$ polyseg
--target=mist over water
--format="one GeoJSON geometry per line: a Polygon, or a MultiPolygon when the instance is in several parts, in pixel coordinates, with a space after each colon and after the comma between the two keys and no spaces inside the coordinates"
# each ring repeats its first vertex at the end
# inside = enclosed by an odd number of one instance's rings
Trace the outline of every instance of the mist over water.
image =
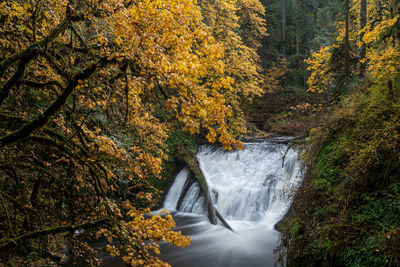
{"type": "Polygon", "coordinates": [[[301,181],[300,164],[297,159],[297,152],[291,148],[287,153],[282,167],[282,160],[288,145],[272,140],[267,141],[244,143],[244,151],[225,151],[215,146],[202,146],[197,155],[200,167],[207,181],[209,189],[214,205],[233,228],[234,233],[220,225],[212,225],[208,222],[206,204],[199,186],[189,175],[189,170],[185,168],[177,176],[164,201],[164,208],[172,213],[177,224],[176,229],[191,237],[192,243],[188,248],[180,249],[167,244],[161,244],[162,258],[173,266],[274,266],[275,259],[273,253],[278,241],[279,233],[274,229],[274,225],[283,217],[289,208],[295,191],[301,181]]]}

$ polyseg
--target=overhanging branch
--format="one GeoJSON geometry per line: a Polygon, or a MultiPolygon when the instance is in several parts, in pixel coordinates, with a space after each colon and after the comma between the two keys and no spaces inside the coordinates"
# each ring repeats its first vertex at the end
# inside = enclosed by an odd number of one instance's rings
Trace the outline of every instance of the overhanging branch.
{"type": "Polygon", "coordinates": [[[19,129],[15,131],[10,134],[0,138],[0,148],[6,145],[14,142],[24,138],[28,136],[35,130],[41,127],[46,124],[53,115],[60,110],[74,90],[78,84],[79,81],[88,79],[98,68],[104,65],[108,61],[105,57],[92,64],[84,70],[75,75],[64,90],[58,97],[53,104],[48,107],[44,112],[39,115],[32,121],[26,124],[19,129]]]}
{"type": "Polygon", "coordinates": [[[38,230],[21,235],[14,238],[7,239],[1,243],[0,244],[0,251],[4,251],[5,250],[13,247],[17,245],[17,242],[22,241],[28,239],[36,238],[50,234],[54,234],[73,231],[77,229],[89,229],[98,227],[107,223],[110,222],[110,219],[101,219],[99,220],[93,221],[85,223],[72,225],[66,225],[50,228],[39,230],[38,230]]]}

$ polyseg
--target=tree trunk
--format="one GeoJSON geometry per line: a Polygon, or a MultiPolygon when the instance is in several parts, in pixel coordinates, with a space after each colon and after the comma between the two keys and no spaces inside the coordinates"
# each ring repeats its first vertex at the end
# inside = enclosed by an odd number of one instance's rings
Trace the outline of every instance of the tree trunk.
{"type": "MultiPolygon", "coordinates": [[[[365,60],[366,54],[366,46],[364,42],[363,44],[363,38],[365,34],[365,32],[361,32],[360,36],[360,40],[362,43],[361,49],[360,52],[360,78],[364,79],[366,68],[366,62],[362,62],[365,60]]],[[[360,15],[360,29],[362,30],[366,27],[367,23],[367,0],[361,0],[360,15]]]]}
{"type": "Polygon", "coordinates": [[[394,96],[393,87],[392,81],[390,78],[388,81],[388,93],[392,100],[393,98],[394,100],[394,96]]]}
{"type": "Polygon", "coordinates": [[[286,14],[287,4],[286,0],[283,0],[282,4],[282,50],[283,58],[286,58],[286,29],[287,21],[286,14]]]}
{"type": "MultiPolygon", "coordinates": [[[[300,38],[299,29],[300,25],[299,18],[300,20],[299,11],[299,0],[296,0],[296,12],[295,29],[296,37],[295,35],[296,47],[296,69],[299,71],[301,69],[300,62],[300,38]]],[[[297,78],[297,83],[299,87],[302,87],[302,77],[301,73],[298,73],[297,78]]]]}
{"type": "Polygon", "coordinates": [[[296,0],[296,18],[295,22],[296,36],[296,54],[299,55],[300,53],[300,44],[299,27],[299,9],[299,0],[296,0]]]}
{"type": "Polygon", "coordinates": [[[346,76],[349,76],[350,74],[350,52],[349,33],[349,11],[350,7],[349,0],[345,0],[345,72],[346,76]]]}

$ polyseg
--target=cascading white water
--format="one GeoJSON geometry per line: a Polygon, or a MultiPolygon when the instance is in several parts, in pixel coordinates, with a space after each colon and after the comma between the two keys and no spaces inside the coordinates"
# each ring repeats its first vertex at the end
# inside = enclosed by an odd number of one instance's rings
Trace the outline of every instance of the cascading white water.
{"type": "Polygon", "coordinates": [[[174,250],[167,249],[164,258],[174,266],[225,266],[273,266],[273,260],[272,251],[276,246],[278,234],[272,227],[285,215],[291,203],[294,192],[301,180],[300,169],[296,151],[289,148],[282,167],[282,160],[288,145],[282,143],[280,138],[279,142],[272,140],[260,142],[244,143],[244,150],[237,150],[228,152],[214,146],[202,146],[197,155],[200,167],[207,181],[212,200],[215,206],[236,232],[232,233],[221,226],[213,226],[209,224],[205,215],[207,214],[206,203],[198,185],[190,176],[187,167],[178,174],[165,199],[164,208],[172,211],[177,222],[177,228],[190,235],[192,239],[192,246],[180,253],[174,250]],[[192,261],[197,258],[196,262],[192,261]]]}

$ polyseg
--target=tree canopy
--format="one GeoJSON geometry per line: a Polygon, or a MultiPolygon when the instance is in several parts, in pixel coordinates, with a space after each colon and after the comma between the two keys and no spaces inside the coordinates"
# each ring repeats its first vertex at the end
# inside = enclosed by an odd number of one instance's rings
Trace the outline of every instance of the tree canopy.
{"type": "MultiPolygon", "coordinates": [[[[0,173],[0,195],[3,223],[1,229],[0,249],[7,261],[35,247],[56,248],[61,239],[70,242],[70,251],[89,264],[95,264],[96,260],[84,255],[91,250],[72,233],[77,229],[100,228],[97,234],[121,241],[121,247],[108,246],[112,255],[121,255],[129,265],[165,264],[155,256],[160,253],[157,243],[163,240],[182,247],[190,243],[189,238],[171,230],[175,223],[170,215],[145,216],[159,201],[161,190],[154,185],[156,180],[162,179],[162,167],[168,156],[167,140],[170,133],[180,128],[190,135],[204,134],[209,142],[220,142],[225,149],[240,148],[242,144],[235,138],[244,132],[245,126],[238,99],[260,94],[261,71],[255,49],[259,46],[250,31],[264,36],[263,8],[258,1],[221,1],[217,3],[182,0],[88,0],[1,1],[0,6],[0,173]],[[237,17],[242,13],[242,22],[237,17]]],[[[41,257],[46,258],[46,252],[41,251],[41,257]]]]}

